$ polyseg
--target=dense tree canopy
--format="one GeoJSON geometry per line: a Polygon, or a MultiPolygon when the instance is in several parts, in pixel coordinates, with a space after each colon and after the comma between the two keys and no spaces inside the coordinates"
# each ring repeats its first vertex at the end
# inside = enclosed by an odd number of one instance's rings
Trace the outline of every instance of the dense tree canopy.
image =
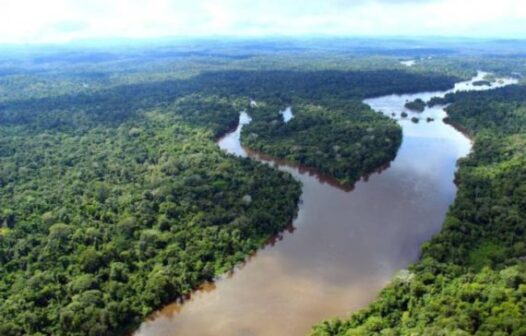
{"type": "Polygon", "coordinates": [[[423,112],[426,106],[426,103],[421,99],[419,98],[413,101],[405,103],[405,107],[410,110],[417,112],[423,112]]]}
{"type": "MultiPolygon", "coordinates": [[[[177,55],[181,65],[142,55],[131,63],[107,54],[90,55],[66,54],[44,57],[22,65],[14,61],[0,64],[0,335],[98,335],[121,334],[163,304],[182,297],[205,281],[230,269],[272,236],[290,224],[295,214],[301,187],[291,176],[250,160],[233,157],[220,151],[214,141],[237,124],[239,112],[248,108],[251,97],[261,103],[251,112],[255,121],[243,135],[243,142],[265,152],[316,167],[346,182],[353,182],[363,173],[394,157],[400,138],[400,129],[394,122],[373,112],[359,101],[365,97],[383,94],[448,88],[456,81],[454,77],[391,70],[357,71],[294,71],[267,60],[276,70],[254,70],[254,65],[235,69],[231,64],[243,59],[177,55]],[[295,118],[287,125],[273,123],[281,107],[294,105],[295,118]],[[255,131],[260,135],[256,142],[248,135],[255,131]],[[319,150],[330,156],[317,158],[319,150]],[[290,152],[297,144],[302,150],[290,152]]],[[[310,69],[323,68],[311,62],[310,69]]]]}
{"type": "Polygon", "coordinates": [[[422,259],[406,271],[402,272],[371,306],[353,315],[347,320],[336,320],[324,322],[313,329],[314,335],[526,335],[526,151],[526,86],[512,86],[490,91],[449,94],[443,99],[434,99],[435,103],[452,103],[447,109],[449,116],[448,121],[469,133],[475,139],[474,150],[467,158],[462,160],[456,178],[459,188],[456,199],[447,216],[442,231],[423,247],[422,259]]]}
{"type": "MultiPolygon", "coordinates": [[[[201,283],[231,268],[271,235],[280,231],[289,224],[295,212],[300,187],[290,176],[246,159],[240,160],[221,153],[213,141],[213,134],[224,130],[223,118],[227,118],[228,110],[220,110],[221,101],[216,99],[210,107],[196,96],[175,102],[169,109],[145,111],[142,118],[125,122],[116,127],[96,126],[79,134],[35,129],[28,124],[1,128],[0,215],[0,335],[46,334],[51,335],[101,335],[114,332],[144,316],[163,303],[187,293],[201,283]],[[208,128],[189,126],[179,120],[189,115],[198,125],[205,117],[209,122],[208,128]],[[247,194],[252,200],[249,204],[242,200],[247,194]],[[219,118],[213,117],[217,111],[224,111],[219,118]]],[[[235,111],[231,116],[234,122],[238,116],[235,111]]]]}
{"type": "Polygon", "coordinates": [[[352,184],[363,175],[373,171],[394,158],[401,142],[401,131],[399,126],[392,120],[372,110],[359,101],[343,101],[335,100],[326,105],[320,105],[304,102],[293,106],[294,118],[285,124],[279,110],[279,105],[271,104],[250,108],[249,113],[253,117],[253,121],[243,129],[242,140],[245,145],[254,150],[298,163],[317,170],[323,173],[334,177],[344,184],[352,184]]]}

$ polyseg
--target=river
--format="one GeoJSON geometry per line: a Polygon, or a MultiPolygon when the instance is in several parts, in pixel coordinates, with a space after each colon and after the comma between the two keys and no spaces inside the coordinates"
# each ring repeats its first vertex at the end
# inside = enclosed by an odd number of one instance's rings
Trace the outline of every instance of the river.
{"type": "Polygon", "coordinates": [[[369,304],[396,273],[418,259],[420,246],[440,229],[449,205],[453,202],[456,191],[453,181],[457,160],[469,153],[472,144],[464,135],[442,121],[446,114],[441,105],[426,109],[421,114],[404,109],[405,102],[420,98],[426,101],[433,96],[442,96],[452,91],[489,89],[514,83],[512,79],[504,79],[491,87],[471,85],[475,81],[480,80],[486,73],[480,72],[470,81],[459,83],[450,91],[386,96],[364,100],[373,109],[397,119],[403,130],[403,142],[395,159],[386,170],[357,182],[353,191],[340,188],[329,180],[301,168],[262,158],[245,150],[239,142],[241,128],[251,120],[246,113],[241,113],[239,127],[218,142],[220,148],[235,155],[246,156],[274,165],[279,169],[290,173],[303,184],[298,216],[293,223],[294,229],[283,233],[281,239],[261,249],[244,264],[196,292],[182,304],[174,303],[155,313],[140,326],[134,336],[281,336],[297,336],[307,334],[312,326],[326,318],[343,317],[369,304]],[[418,124],[409,120],[414,116],[420,118],[418,124]],[[408,113],[408,117],[402,118],[401,111],[408,113]],[[435,121],[425,121],[429,117],[435,121]]]}

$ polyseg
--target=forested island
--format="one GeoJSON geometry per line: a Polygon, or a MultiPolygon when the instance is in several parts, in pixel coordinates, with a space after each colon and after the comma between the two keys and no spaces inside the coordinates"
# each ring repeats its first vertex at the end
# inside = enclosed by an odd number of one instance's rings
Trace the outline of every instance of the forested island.
{"type": "Polygon", "coordinates": [[[280,158],[289,160],[314,169],[335,178],[343,184],[349,185],[353,183],[366,173],[371,172],[394,158],[401,141],[401,130],[395,122],[371,110],[358,101],[332,101],[326,106],[313,103],[296,104],[294,118],[286,124],[277,114],[279,105],[273,104],[252,108],[247,111],[253,118],[253,122],[243,129],[242,141],[248,148],[280,158]]]}
{"type": "Polygon", "coordinates": [[[419,112],[423,112],[426,106],[426,103],[421,99],[416,99],[416,100],[409,102],[406,103],[405,106],[408,109],[412,111],[419,112]]]}
{"type": "Polygon", "coordinates": [[[490,86],[492,85],[490,81],[488,80],[478,80],[480,81],[476,81],[472,84],[475,86],[490,86]]]}

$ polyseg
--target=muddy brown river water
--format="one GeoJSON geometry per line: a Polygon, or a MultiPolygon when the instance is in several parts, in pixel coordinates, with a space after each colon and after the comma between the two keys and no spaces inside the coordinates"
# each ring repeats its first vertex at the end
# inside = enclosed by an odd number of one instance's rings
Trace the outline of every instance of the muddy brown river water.
{"type": "MultiPolygon", "coordinates": [[[[239,127],[218,142],[220,148],[235,155],[246,156],[275,165],[279,169],[290,173],[303,184],[298,216],[293,222],[294,230],[283,233],[282,239],[261,249],[243,265],[193,294],[188,301],[169,305],[155,313],[140,326],[133,336],[297,336],[307,334],[313,325],[325,319],[337,316],[342,317],[369,304],[396,273],[418,258],[421,244],[439,231],[449,206],[454,200],[456,189],[453,181],[457,160],[470,152],[470,140],[442,120],[446,115],[442,107],[427,108],[423,113],[413,113],[404,108],[405,101],[419,98],[426,100],[434,96],[442,96],[447,92],[427,92],[418,94],[392,95],[369,99],[363,101],[374,109],[389,116],[393,113],[403,129],[403,142],[395,159],[385,171],[358,182],[352,191],[342,189],[322,177],[297,167],[262,158],[245,150],[239,142],[241,128],[251,120],[245,112],[241,114],[239,127]],[[412,123],[411,116],[419,116],[420,123],[412,123]],[[409,118],[401,118],[400,111],[407,111],[409,118]],[[427,117],[434,118],[433,122],[426,122],[427,117]]],[[[512,84],[513,79],[505,79],[489,88],[473,86],[473,82],[483,77],[485,73],[479,72],[478,76],[467,82],[458,83],[453,90],[481,90],[512,84]]]]}

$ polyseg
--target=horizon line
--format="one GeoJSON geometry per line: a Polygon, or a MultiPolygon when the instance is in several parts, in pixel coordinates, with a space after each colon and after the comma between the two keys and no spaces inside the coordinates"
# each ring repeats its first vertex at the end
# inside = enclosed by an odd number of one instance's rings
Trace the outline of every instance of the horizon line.
{"type": "Polygon", "coordinates": [[[388,35],[376,34],[372,35],[330,34],[277,34],[255,35],[214,34],[208,35],[188,35],[184,36],[170,35],[146,37],[125,37],[125,36],[82,38],[63,41],[27,42],[0,42],[0,47],[46,47],[69,46],[78,46],[83,44],[98,43],[133,43],[164,42],[207,41],[227,40],[224,42],[231,41],[281,40],[293,41],[312,40],[328,40],[332,39],[337,40],[361,40],[365,39],[376,40],[427,40],[460,40],[477,42],[488,41],[515,41],[526,42],[526,37],[485,36],[441,35],[388,35]]]}

